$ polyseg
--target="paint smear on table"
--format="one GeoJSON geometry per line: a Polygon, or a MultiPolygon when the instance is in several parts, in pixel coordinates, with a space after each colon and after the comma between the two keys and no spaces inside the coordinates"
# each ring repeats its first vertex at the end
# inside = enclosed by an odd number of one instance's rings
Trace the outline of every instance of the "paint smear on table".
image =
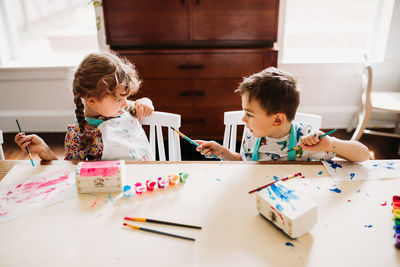
{"type": "Polygon", "coordinates": [[[67,169],[58,167],[58,169],[54,166],[46,168],[48,166],[38,166],[29,170],[25,165],[15,165],[11,171],[6,176],[0,184],[0,222],[21,216],[77,195],[75,185],[75,180],[71,174],[71,169],[67,169]]]}

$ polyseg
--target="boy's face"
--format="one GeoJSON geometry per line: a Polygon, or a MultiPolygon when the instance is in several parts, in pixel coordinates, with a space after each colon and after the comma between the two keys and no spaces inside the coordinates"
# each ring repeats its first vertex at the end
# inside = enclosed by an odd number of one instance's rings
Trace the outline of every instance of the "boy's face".
{"type": "Polygon", "coordinates": [[[277,127],[276,120],[276,114],[270,115],[268,116],[265,110],[261,106],[258,100],[253,99],[249,102],[247,93],[241,96],[242,100],[242,107],[245,113],[242,119],[246,126],[252,133],[256,137],[262,137],[266,136],[273,137],[276,132],[277,127]]]}

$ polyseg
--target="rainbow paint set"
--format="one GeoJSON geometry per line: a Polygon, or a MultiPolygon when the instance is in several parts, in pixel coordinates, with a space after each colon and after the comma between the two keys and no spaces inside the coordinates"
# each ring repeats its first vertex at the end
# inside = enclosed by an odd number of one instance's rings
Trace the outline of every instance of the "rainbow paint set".
{"type": "Polygon", "coordinates": [[[298,192],[290,189],[287,186],[283,181],[278,181],[257,192],[256,198],[257,204],[257,209],[261,215],[273,223],[277,227],[287,234],[290,238],[296,238],[308,232],[317,222],[317,207],[316,203],[298,192]]]}
{"type": "Polygon", "coordinates": [[[395,247],[398,249],[400,249],[400,196],[398,195],[394,195],[392,199],[393,200],[392,203],[393,208],[392,210],[394,223],[395,237],[395,247]]]}

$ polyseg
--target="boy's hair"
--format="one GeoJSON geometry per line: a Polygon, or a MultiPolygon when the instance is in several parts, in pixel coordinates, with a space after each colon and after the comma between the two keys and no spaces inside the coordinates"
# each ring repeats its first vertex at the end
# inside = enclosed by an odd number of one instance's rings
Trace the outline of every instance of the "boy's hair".
{"type": "Polygon", "coordinates": [[[108,52],[100,52],[98,53],[91,53],[84,58],[78,67],[74,75],[73,86],[74,102],[76,106],[75,112],[79,127],[79,130],[82,134],[80,141],[82,149],[88,148],[92,141],[92,138],[86,134],[87,122],[84,117],[84,106],[82,100],[82,98],[94,97],[99,100],[103,99],[104,97],[112,95],[116,96],[116,89],[122,87],[125,89],[124,95],[128,96],[137,93],[141,83],[134,65],[124,58],[120,58],[116,54],[108,52]]]}
{"type": "Polygon", "coordinates": [[[244,78],[242,82],[235,91],[240,93],[242,95],[247,94],[249,102],[255,99],[259,102],[262,108],[266,111],[267,115],[271,115],[280,112],[286,114],[288,121],[292,121],[294,119],[299,103],[299,93],[296,87],[296,79],[292,74],[274,67],[269,67],[260,72],[244,78]]]}

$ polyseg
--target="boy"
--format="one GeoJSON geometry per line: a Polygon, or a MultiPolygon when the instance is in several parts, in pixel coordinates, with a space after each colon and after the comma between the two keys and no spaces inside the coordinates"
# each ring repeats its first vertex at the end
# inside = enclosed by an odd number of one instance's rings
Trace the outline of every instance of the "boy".
{"type": "Polygon", "coordinates": [[[241,147],[240,155],[213,141],[196,141],[200,146],[196,149],[208,157],[211,153],[224,160],[253,160],[257,161],[274,160],[312,160],[331,159],[336,155],[350,161],[357,162],[366,161],[369,157],[369,149],[358,141],[344,141],[331,136],[326,136],[322,139],[317,138],[324,133],[318,130],[314,130],[308,125],[299,124],[293,121],[299,104],[299,93],[296,88],[296,78],[288,72],[270,67],[262,71],[244,79],[235,92],[239,92],[242,99],[242,107],[245,112],[243,119],[246,125],[245,137],[241,147]],[[289,151],[298,144],[302,149],[289,151]]]}

